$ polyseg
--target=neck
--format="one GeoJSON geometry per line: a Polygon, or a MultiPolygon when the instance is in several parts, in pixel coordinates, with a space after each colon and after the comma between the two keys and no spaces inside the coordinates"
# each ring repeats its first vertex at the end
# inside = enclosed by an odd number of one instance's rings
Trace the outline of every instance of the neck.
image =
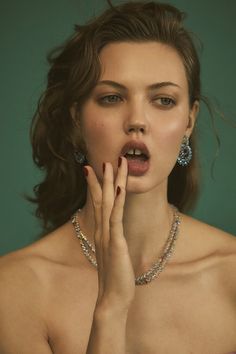
{"type": "MultiPolygon", "coordinates": [[[[153,190],[153,189],[145,193],[126,192],[126,197],[123,214],[123,227],[124,233],[128,246],[131,259],[134,269],[137,274],[150,267],[159,258],[169,234],[173,219],[173,212],[167,200],[167,181],[165,184],[153,190]]],[[[95,228],[93,207],[90,193],[88,192],[87,200],[82,212],[81,213],[81,228],[91,241],[95,228]]]]}

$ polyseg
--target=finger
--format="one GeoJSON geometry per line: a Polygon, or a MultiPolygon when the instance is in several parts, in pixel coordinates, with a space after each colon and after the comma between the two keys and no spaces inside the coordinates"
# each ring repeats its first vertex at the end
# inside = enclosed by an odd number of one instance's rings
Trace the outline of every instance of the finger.
{"type": "Polygon", "coordinates": [[[103,177],[102,198],[102,232],[103,244],[106,248],[108,246],[109,238],[109,221],[114,202],[114,176],[113,167],[111,163],[107,162],[105,164],[105,169],[103,177]]]}
{"type": "Polygon", "coordinates": [[[86,177],[88,187],[88,191],[90,194],[93,206],[95,222],[95,232],[93,236],[94,238],[96,254],[96,258],[98,266],[98,271],[101,270],[102,272],[102,263],[103,251],[101,245],[102,222],[101,214],[102,202],[102,190],[95,173],[92,167],[86,164],[85,168],[88,172],[87,176],[86,177]]]}
{"type": "Polygon", "coordinates": [[[123,216],[124,206],[126,194],[126,189],[123,187],[121,187],[117,186],[120,188],[120,192],[116,199],[115,200],[113,209],[111,214],[110,221],[110,245],[114,245],[117,250],[122,248],[126,253],[127,249],[127,244],[124,236],[123,223],[123,216]]]}
{"type": "Polygon", "coordinates": [[[102,190],[95,173],[92,167],[88,165],[84,166],[88,172],[88,173],[87,177],[86,177],[89,190],[91,197],[94,210],[95,222],[97,226],[101,226],[101,217],[102,197],[102,190]]]}
{"type": "Polygon", "coordinates": [[[123,236],[124,235],[123,228],[123,215],[126,193],[126,189],[128,174],[128,165],[126,157],[122,157],[122,160],[120,168],[119,166],[117,177],[116,180],[117,189],[118,191],[118,187],[120,191],[118,195],[116,195],[113,208],[110,219],[110,236],[111,242],[115,240],[126,246],[126,243],[123,236]]]}
{"type": "Polygon", "coordinates": [[[118,186],[126,188],[128,175],[128,163],[127,159],[123,156],[121,158],[121,164],[119,168],[118,166],[117,174],[115,182],[115,196],[116,194],[117,188],[118,186]]]}

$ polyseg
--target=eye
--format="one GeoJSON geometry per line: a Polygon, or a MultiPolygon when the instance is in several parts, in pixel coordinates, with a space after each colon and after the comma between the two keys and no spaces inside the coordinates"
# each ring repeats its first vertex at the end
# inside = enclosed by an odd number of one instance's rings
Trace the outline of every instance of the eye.
{"type": "Polygon", "coordinates": [[[121,97],[117,95],[113,94],[111,95],[107,95],[99,98],[99,102],[106,104],[110,104],[119,102],[121,99],[121,97]]]}
{"type": "Polygon", "coordinates": [[[155,99],[155,102],[159,103],[157,104],[160,105],[167,108],[176,105],[176,104],[175,100],[169,97],[157,97],[159,98],[155,99]]]}

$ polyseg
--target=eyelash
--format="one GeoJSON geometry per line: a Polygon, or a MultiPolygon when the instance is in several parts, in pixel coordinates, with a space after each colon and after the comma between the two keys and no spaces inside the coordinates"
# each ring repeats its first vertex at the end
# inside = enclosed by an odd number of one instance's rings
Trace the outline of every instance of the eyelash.
{"type": "MultiPolygon", "coordinates": [[[[118,102],[116,99],[115,103],[113,100],[112,102],[108,101],[109,102],[105,101],[108,97],[108,99],[112,97],[117,97],[121,100],[122,98],[120,96],[113,94],[111,95],[107,95],[100,98],[99,97],[99,102],[103,104],[108,105],[116,104],[118,102]]],[[[163,104],[160,106],[168,108],[176,105],[176,101],[170,97],[162,96],[163,97],[158,97],[153,101],[162,100],[168,100],[169,104],[163,104]]]]}
{"type": "Polygon", "coordinates": [[[117,97],[121,99],[121,97],[117,95],[113,94],[111,95],[107,95],[100,98],[99,97],[99,102],[103,103],[108,104],[116,103],[118,101],[114,102],[106,102],[105,99],[108,98],[113,97],[117,97]]]}
{"type": "Polygon", "coordinates": [[[176,105],[176,104],[175,100],[169,97],[160,97],[156,99],[164,100],[168,100],[169,104],[168,105],[164,104],[163,105],[163,106],[168,107],[176,105]]]}

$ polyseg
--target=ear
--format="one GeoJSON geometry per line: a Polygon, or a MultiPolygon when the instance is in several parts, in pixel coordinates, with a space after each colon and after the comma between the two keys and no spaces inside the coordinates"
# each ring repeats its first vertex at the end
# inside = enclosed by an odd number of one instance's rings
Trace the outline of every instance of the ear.
{"type": "Polygon", "coordinates": [[[72,121],[72,122],[74,125],[74,127],[71,138],[72,139],[72,143],[74,147],[75,148],[82,147],[83,145],[83,137],[80,119],[80,116],[77,102],[74,102],[71,106],[69,110],[72,121]]]}
{"type": "Polygon", "coordinates": [[[190,137],[194,128],[199,111],[200,105],[198,100],[195,100],[190,110],[189,115],[189,119],[187,127],[185,134],[186,136],[190,137]]]}
{"type": "Polygon", "coordinates": [[[78,117],[79,119],[78,114],[78,109],[77,102],[74,102],[70,108],[70,114],[73,121],[76,126],[78,126],[79,121],[78,117]]]}

